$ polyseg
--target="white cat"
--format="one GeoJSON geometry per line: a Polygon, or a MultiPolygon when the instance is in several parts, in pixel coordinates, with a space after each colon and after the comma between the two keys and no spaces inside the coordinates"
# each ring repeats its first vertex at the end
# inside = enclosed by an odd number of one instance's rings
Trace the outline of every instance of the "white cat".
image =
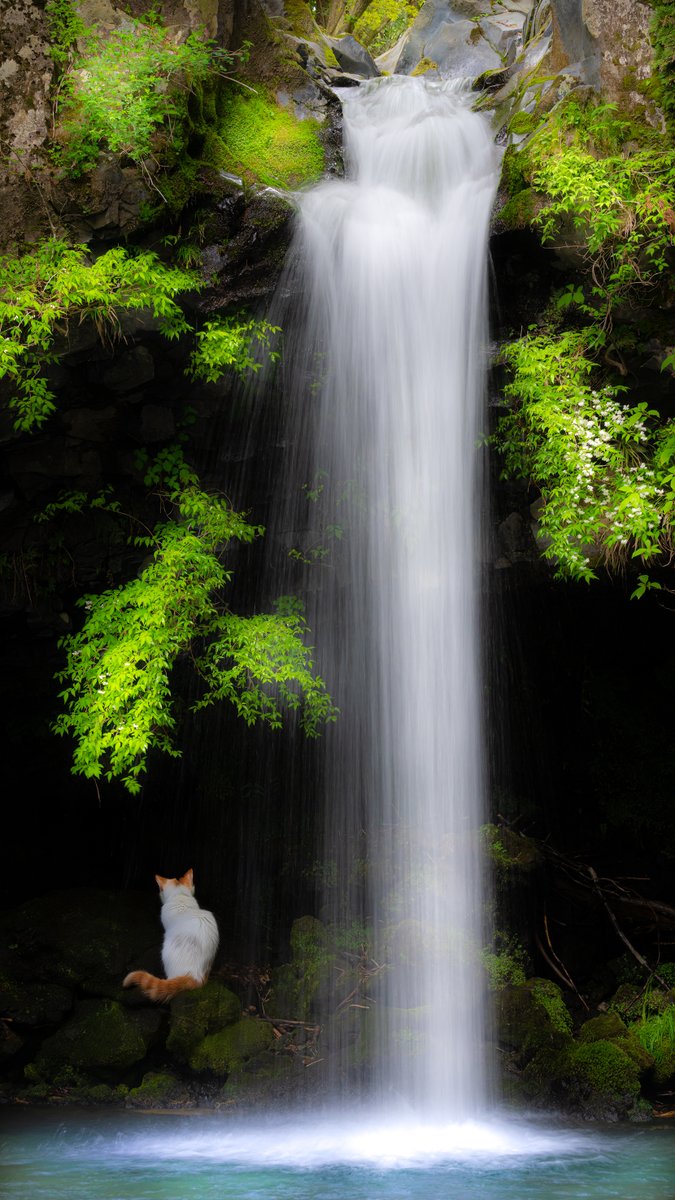
{"type": "Polygon", "coordinates": [[[123,987],[137,985],[148,998],[154,1001],[165,1001],[181,991],[200,987],[207,981],[219,942],[218,928],[213,914],[200,908],[194,896],[193,873],[191,868],[180,878],[169,879],[156,875],[162,904],[161,918],[165,931],[162,959],[167,978],[161,979],[144,971],[132,971],[123,981],[123,987]]]}

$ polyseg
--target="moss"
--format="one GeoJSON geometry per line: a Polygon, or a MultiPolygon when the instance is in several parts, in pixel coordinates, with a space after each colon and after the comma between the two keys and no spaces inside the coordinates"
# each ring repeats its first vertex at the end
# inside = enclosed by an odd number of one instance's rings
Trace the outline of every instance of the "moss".
{"type": "Polygon", "coordinates": [[[616,1099],[628,1096],[637,1096],[640,1090],[638,1066],[616,1044],[606,1041],[575,1044],[568,1054],[566,1070],[572,1080],[582,1087],[588,1087],[595,1093],[616,1099]]]}
{"type": "Polygon", "coordinates": [[[414,69],[411,73],[412,76],[420,76],[426,74],[428,71],[438,69],[438,63],[428,57],[422,57],[414,69]]]}
{"type": "Polygon", "coordinates": [[[245,1063],[270,1047],[275,1039],[270,1023],[246,1016],[233,1025],[203,1039],[190,1055],[190,1065],[193,1070],[200,1072],[207,1071],[224,1075],[242,1068],[245,1063]]]}
{"type": "Polygon", "coordinates": [[[231,991],[213,979],[200,989],[180,994],[172,1001],[167,1049],[180,1062],[187,1062],[194,1048],[206,1037],[239,1020],[241,1013],[241,1002],[231,991]]]}
{"type": "Polygon", "coordinates": [[[140,1108],[152,1108],[176,1105],[176,1101],[182,1103],[186,1096],[184,1085],[172,1074],[168,1072],[148,1072],[143,1077],[141,1084],[137,1087],[131,1089],[128,1094],[128,1104],[133,1107],[140,1108]]]}
{"type": "Polygon", "coordinates": [[[319,135],[320,123],[312,119],[299,120],[270,97],[261,92],[253,93],[232,88],[228,93],[221,118],[218,133],[223,149],[217,165],[241,177],[250,183],[259,183],[286,188],[293,188],[316,180],[321,177],[324,167],[324,154],[319,135]]]}
{"type": "Polygon", "coordinates": [[[525,1063],[542,1050],[556,1052],[570,1041],[569,1036],[555,1026],[548,1010],[539,1000],[531,986],[506,987],[497,995],[497,1004],[500,1042],[506,1047],[514,1051],[521,1063],[525,1063]]]}
{"type": "Polygon", "coordinates": [[[55,1024],[72,1008],[73,992],[58,985],[36,982],[29,984],[14,982],[4,977],[0,982],[0,1011],[3,1015],[20,1024],[30,1025],[55,1024]]]}
{"type": "Polygon", "coordinates": [[[535,978],[528,981],[526,985],[531,991],[538,1005],[547,1013],[553,1029],[559,1033],[567,1035],[571,1033],[572,1025],[572,1020],[564,1001],[560,987],[551,980],[535,978]]]}
{"type": "Polygon", "coordinates": [[[499,220],[505,229],[510,230],[528,228],[535,214],[534,192],[531,188],[526,188],[510,199],[499,212],[498,216],[499,220]]]}
{"type": "Polygon", "coordinates": [[[161,1019],[160,1014],[149,1010],[132,1014],[114,1001],[87,1000],[82,1002],[66,1025],[43,1043],[36,1063],[32,1065],[33,1077],[56,1080],[66,1064],[71,1068],[84,1071],[111,1070],[122,1070],[141,1060],[146,1054],[151,1038],[161,1019]]]}
{"type": "Polygon", "coordinates": [[[578,1039],[583,1043],[588,1043],[600,1040],[609,1040],[625,1036],[627,1032],[627,1027],[617,1013],[610,1012],[587,1020],[579,1030],[578,1039]]]}
{"type": "Polygon", "coordinates": [[[533,112],[517,111],[512,118],[508,126],[508,133],[515,135],[526,135],[534,131],[541,119],[533,112]]]}

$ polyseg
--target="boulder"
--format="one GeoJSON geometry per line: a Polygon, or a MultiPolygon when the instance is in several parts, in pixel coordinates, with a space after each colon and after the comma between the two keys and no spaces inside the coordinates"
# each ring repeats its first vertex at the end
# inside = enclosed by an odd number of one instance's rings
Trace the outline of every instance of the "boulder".
{"type": "Polygon", "coordinates": [[[103,1071],[119,1072],[129,1068],[144,1058],[162,1019],[161,1011],[147,1009],[131,1013],[113,1000],[84,1000],[78,1005],[69,1021],[51,1037],[44,1041],[30,1075],[44,1079],[57,1079],[65,1067],[91,1075],[103,1071]]]}
{"type": "Polygon", "coordinates": [[[190,1056],[189,1064],[192,1069],[198,1072],[210,1072],[217,1075],[229,1075],[231,1072],[241,1070],[248,1061],[270,1049],[274,1041],[274,1034],[270,1023],[247,1016],[219,1032],[207,1036],[195,1047],[190,1056]]]}
{"type": "Polygon", "coordinates": [[[411,28],[395,68],[397,73],[412,74],[423,58],[434,62],[441,78],[458,77],[473,79],[489,71],[496,71],[504,65],[504,60],[483,34],[479,24],[461,16],[441,0],[427,0],[411,28]]]}
{"type": "Polygon", "coordinates": [[[237,996],[216,980],[211,980],[202,988],[178,994],[170,1004],[170,1028],[167,1040],[167,1049],[178,1062],[187,1063],[190,1059],[195,1047],[208,1036],[222,1032],[224,1028],[238,1022],[241,1016],[241,1004],[237,996]]]}

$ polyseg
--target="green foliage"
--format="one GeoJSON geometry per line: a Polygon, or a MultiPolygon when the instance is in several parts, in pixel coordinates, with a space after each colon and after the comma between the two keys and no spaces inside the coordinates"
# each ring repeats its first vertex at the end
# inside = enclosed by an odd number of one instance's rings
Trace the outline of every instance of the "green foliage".
{"type": "Polygon", "coordinates": [[[498,991],[508,986],[520,986],[525,983],[526,977],[524,966],[525,955],[521,948],[517,947],[512,951],[502,950],[495,952],[485,948],[481,954],[483,964],[487,977],[489,986],[493,991],[498,991]]]}
{"type": "Polygon", "coordinates": [[[103,38],[89,33],[86,50],[66,78],[59,107],[59,135],[62,163],[72,175],[78,175],[95,165],[101,148],[128,156],[138,164],[152,155],[155,132],[167,122],[170,137],[173,123],[185,120],[188,97],[192,88],[212,72],[231,64],[233,58],[193,32],[184,41],[178,43],[162,27],[138,23],[132,28],[109,31],[103,38]]]}
{"type": "Polygon", "coordinates": [[[411,2],[405,3],[400,0],[372,0],[355,23],[348,19],[348,27],[355,37],[374,54],[380,54],[393,45],[415,18],[420,8],[420,2],[411,2]]]}
{"type": "Polygon", "coordinates": [[[56,678],[67,685],[60,694],[66,708],[54,724],[56,732],[76,737],[73,771],[88,778],[120,778],[131,793],[138,792],[151,748],[177,756],[170,675],[178,658],[189,653],[205,688],[195,710],[227,698],[249,725],[258,720],[279,728],[282,706],[301,711],[301,724],[308,735],[317,735],[320,724],[337,717],[322,680],[314,673],[311,651],[302,641],[308,629],[297,604],[289,598],[278,602],[276,613],[245,618],[225,611],[219,595],[232,576],[220,559],[229,541],[250,542],[262,533],[220,498],[204,493],[178,453],[166,453],[161,463],[147,473],[150,484],[168,480],[179,488],[163,494],[165,502],[174,505],[175,518],[158,524],[153,533],[133,539],[139,547],[153,551],[151,561],[129,583],[80,601],[86,615],[81,632],[62,638],[67,664],[56,678]]]}
{"type": "Polygon", "coordinates": [[[50,52],[53,59],[58,66],[63,68],[72,59],[77,39],[83,37],[87,31],[86,27],[74,8],[73,0],[48,0],[45,10],[51,41],[50,52]]]}
{"type": "Polygon", "coordinates": [[[572,1020],[564,1001],[560,987],[551,980],[540,978],[534,978],[528,984],[537,1002],[546,1012],[553,1028],[559,1033],[567,1035],[571,1034],[572,1026],[572,1020]]]}
{"type": "MultiPolygon", "coordinates": [[[[235,318],[220,318],[206,322],[196,335],[197,344],[190,363],[189,372],[194,378],[209,382],[216,382],[228,368],[242,375],[249,371],[257,372],[262,365],[261,357],[255,357],[257,351],[269,349],[271,337],[281,332],[280,328],[263,321],[246,319],[241,314],[235,318]]],[[[271,350],[269,355],[272,360],[279,359],[278,351],[271,350]]]]}
{"type": "Polygon", "coordinates": [[[654,1074],[658,1083],[667,1083],[675,1074],[675,1004],[670,1004],[663,1012],[652,1015],[631,1026],[632,1031],[642,1046],[654,1058],[654,1074]]]}
{"type": "Polygon", "coordinates": [[[616,104],[582,104],[573,98],[558,105],[542,123],[523,151],[522,168],[527,179],[544,199],[534,219],[545,241],[555,240],[566,223],[583,232],[591,269],[591,283],[587,300],[580,302],[581,311],[608,331],[617,305],[633,299],[636,293],[655,286],[669,270],[668,251],[673,245],[675,230],[675,151],[664,139],[619,116],[616,104]]]}
{"type": "Polygon", "coordinates": [[[658,415],[642,403],[631,409],[617,400],[621,387],[592,387],[593,361],[587,357],[587,332],[571,331],[558,334],[530,334],[503,348],[503,356],[513,375],[505,393],[516,401],[516,407],[500,420],[495,440],[504,455],[506,474],[537,480],[544,502],[539,518],[540,535],[548,542],[543,554],[555,561],[558,574],[588,581],[596,576],[589,557],[593,552],[615,562],[629,555],[647,562],[670,550],[675,489],[675,429],[670,422],[654,433],[651,420],[658,415]]]}
{"type": "Polygon", "coordinates": [[[55,360],[54,341],[56,336],[67,331],[69,321],[93,319],[102,338],[111,340],[120,334],[119,313],[148,307],[161,322],[163,335],[172,339],[191,329],[175,299],[179,292],[204,286],[194,274],[164,264],[151,252],[132,253],[119,246],[93,260],[84,246],[68,246],[63,240],[51,239],[39,244],[31,253],[0,256],[0,378],[8,378],[13,388],[9,403],[14,413],[14,428],[24,432],[39,428],[54,410],[54,397],[43,372],[45,367],[55,360]]]}
{"type": "Polygon", "coordinates": [[[220,166],[252,183],[259,182],[275,187],[291,188],[320,179],[324,169],[324,153],[318,136],[320,124],[312,119],[298,120],[290,112],[259,92],[242,91],[231,88],[224,96],[219,134],[222,142],[220,166]]]}

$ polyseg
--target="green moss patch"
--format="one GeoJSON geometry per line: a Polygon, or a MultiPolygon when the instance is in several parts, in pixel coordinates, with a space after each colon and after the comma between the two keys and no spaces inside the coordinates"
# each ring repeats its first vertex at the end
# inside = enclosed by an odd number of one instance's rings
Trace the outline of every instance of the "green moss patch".
{"type": "Polygon", "coordinates": [[[324,169],[324,152],[318,135],[320,123],[312,119],[298,120],[290,112],[262,93],[232,89],[224,100],[218,134],[221,144],[219,148],[219,166],[251,183],[260,183],[283,188],[294,188],[320,179],[324,169]]]}
{"type": "Polygon", "coordinates": [[[153,1034],[161,1021],[161,1014],[150,1010],[132,1014],[113,1001],[82,1001],[69,1022],[52,1037],[48,1038],[42,1045],[39,1058],[32,1068],[31,1078],[57,1079],[65,1067],[86,1072],[102,1070],[124,1070],[144,1058],[153,1034]]]}
{"type": "Polygon", "coordinates": [[[197,1071],[207,1071],[224,1075],[242,1068],[246,1062],[271,1047],[274,1039],[274,1035],[270,1024],[251,1017],[244,1017],[235,1024],[205,1038],[196,1048],[190,1058],[190,1066],[197,1071]]]}
{"type": "Polygon", "coordinates": [[[167,1042],[167,1048],[176,1060],[184,1063],[188,1061],[195,1047],[208,1035],[213,1034],[238,1021],[241,1015],[241,1002],[231,991],[216,981],[210,981],[204,988],[179,994],[171,1004],[170,1030],[167,1042]]]}

